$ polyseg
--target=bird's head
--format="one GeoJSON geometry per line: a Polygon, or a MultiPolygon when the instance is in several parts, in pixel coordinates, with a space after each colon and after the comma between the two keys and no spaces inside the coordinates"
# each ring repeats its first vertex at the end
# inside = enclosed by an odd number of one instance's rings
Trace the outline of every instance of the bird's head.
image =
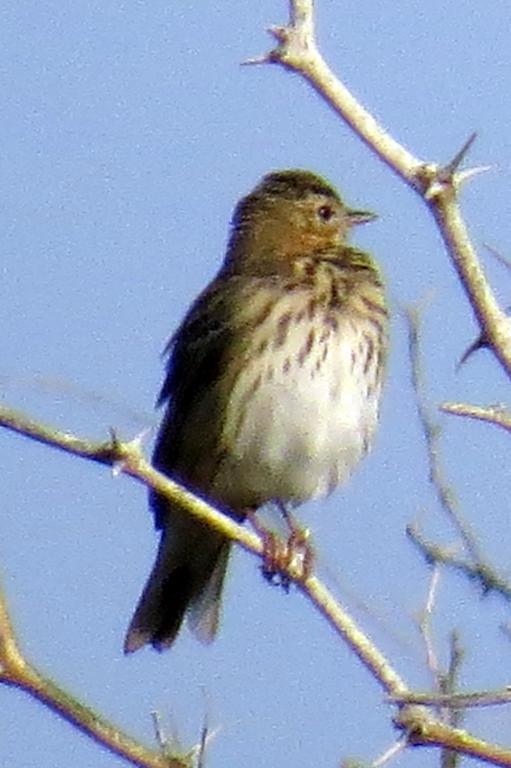
{"type": "Polygon", "coordinates": [[[288,271],[296,259],[330,251],[336,251],[346,243],[353,226],[374,220],[376,216],[371,212],[349,208],[330,184],[320,176],[305,170],[283,170],[269,173],[261,181],[254,190],[239,202],[234,212],[231,233],[225,267],[232,271],[242,270],[246,274],[267,274],[269,270],[288,271]]]}

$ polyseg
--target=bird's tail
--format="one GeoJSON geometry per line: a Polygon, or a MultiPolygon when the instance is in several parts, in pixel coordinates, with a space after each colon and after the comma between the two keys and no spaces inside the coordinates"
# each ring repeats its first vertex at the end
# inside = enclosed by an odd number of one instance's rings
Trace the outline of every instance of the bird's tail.
{"type": "Polygon", "coordinates": [[[222,590],[230,548],[229,542],[206,526],[192,520],[187,516],[185,532],[180,532],[178,527],[164,528],[156,561],[138,603],[125,638],[124,653],[129,654],[149,643],[157,650],[161,651],[171,646],[175,639],[186,614],[191,629],[202,642],[208,643],[213,640],[218,629],[222,590]]]}

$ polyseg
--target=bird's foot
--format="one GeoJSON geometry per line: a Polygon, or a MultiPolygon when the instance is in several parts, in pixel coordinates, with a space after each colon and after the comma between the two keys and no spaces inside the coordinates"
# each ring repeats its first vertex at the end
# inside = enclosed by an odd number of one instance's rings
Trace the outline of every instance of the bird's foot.
{"type": "Polygon", "coordinates": [[[298,570],[300,575],[300,580],[305,580],[311,574],[314,562],[314,553],[312,545],[310,541],[310,530],[302,526],[300,522],[296,519],[289,508],[284,503],[279,502],[278,507],[289,529],[289,535],[287,543],[288,557],[288,568],[298,570]]]}
{"type": "Polygon", "coordinates": [[[261,569],[264,577],[269,583],[280,586],[288,593],[292,580],[305,581],[312,572],[314,560],[314,552],[310,542],[310,531],[300,526],[286,509],[284,516],[290,530],[289,537],[285,539],[274,532],[266,528],[259,522],[254,514],[249,515],[249,520],[263,541],[263,562],[261,569]]]}
{"type": "Polygon", "coordinates": [[[261,566],[261,571],[265,579],[272,585],[280,586],[288,593],[291,581],[288,572],[288,547],[286,541],[271,530],[265,530],[261,532],[263,543],[263,562],[261,566]]]}

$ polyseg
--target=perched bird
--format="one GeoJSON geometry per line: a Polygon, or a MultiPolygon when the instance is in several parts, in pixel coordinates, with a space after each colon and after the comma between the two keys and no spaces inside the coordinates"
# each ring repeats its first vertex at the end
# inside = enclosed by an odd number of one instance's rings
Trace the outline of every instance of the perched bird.
{"type": "MultiPolygon", "coordinates": [[[[351,227],[375,219],[374,213],[347,208],[333,187],[317,174],[300,169],[271,172],[235,208],[226,256],[218,274],[194,302],[166,349],[169,366],[158,404],[167,406],[153,455],[154,466],[239,521],[266,503],[276,502],[291,508],[309,499],[324,495],[346,480],[370,447],[377,425],[387,346],[387,311],[380,271],[369,254],[346,243],[351,227]]],[[[124,648],[128,654],[149,643],[159,651],[171,646],[186,615],[190,627],[204,643],[213,640],[218,628],[221,592],[229,556],[230,541],[153,492],[150,501],[161,536],[158,555],[128,630],[124,648]]]]}

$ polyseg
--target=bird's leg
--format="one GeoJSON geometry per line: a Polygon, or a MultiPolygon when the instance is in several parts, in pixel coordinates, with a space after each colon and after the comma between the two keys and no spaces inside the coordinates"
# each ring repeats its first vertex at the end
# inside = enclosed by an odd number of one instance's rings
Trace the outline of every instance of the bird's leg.
{"type": "Polygon", "coordinates": [[[280,585],[288,592],[291,580],[288,574],[290,569],[299,574],[298,579],[305,580],[312,571],[314,560],[314,552],[310,542],[310,533],[308,529],[301,526],[283,502],[275,501],[276,505],[283,517],[289,530],[289,537],[285,540],[275,532],[262,525],[258,519],[255,507],[246,511],[246,516],[252,526],[263,542],[263,564],[261,568],[263,575],[270,583],[280,585]]]}
{"type": "Polygon", "coordinates": [[[296,567],[299,565],[301,572],[301,578],[306,579],[312,571],[314,560],[314,552],[310,542],[310,531],[299,523],[290,510],[282,501],[278,501],[277,505],[289,529],[289,535],[286,548],[287,567],[292,566],[296,567]]]}
{"type": "Polygon", "coordinates": [[[268,582],[281,586],[287,591],[289,590],[290,581],[288,576],[282,572],[282,565],[288,562],[288,544],[275,532],[262,525],[258,519],[255,507],[246,511],[246,516],[256,533],[261,537],[263,545],[263,563],[261,567],[262,574],[268,582]]]}

